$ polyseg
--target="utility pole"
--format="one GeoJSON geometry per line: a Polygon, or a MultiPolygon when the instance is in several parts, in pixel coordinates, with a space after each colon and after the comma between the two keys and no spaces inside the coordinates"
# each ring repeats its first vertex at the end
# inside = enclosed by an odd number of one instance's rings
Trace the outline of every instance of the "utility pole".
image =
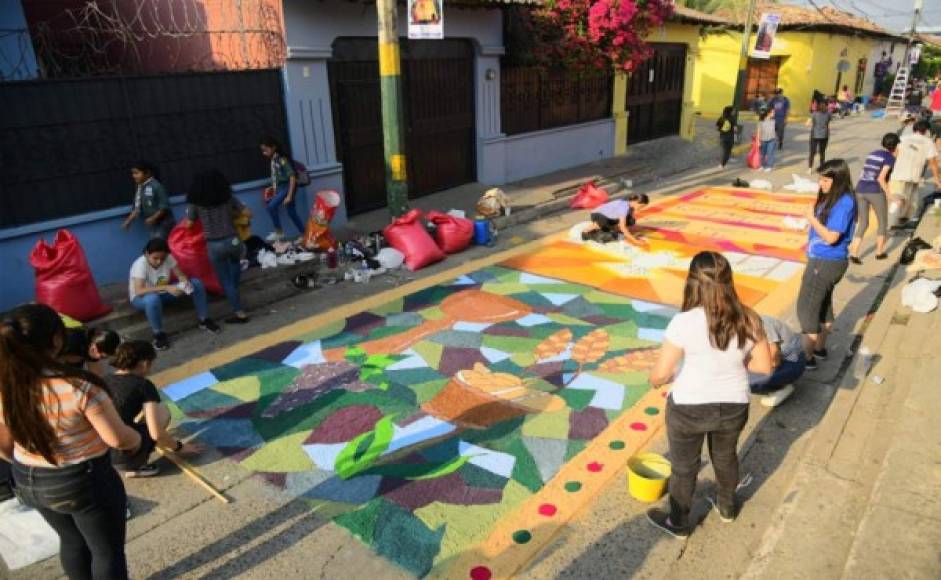
{"type": "Polygon", "coordinates": [[[406,165],[406,153],[404,143],[404,113],[401,86],[401,63],[397,21],[398,17],[396,0],[377,0],[376,4],[378,16],[378,42],[383,140],[386,180],[387,203],[391,216],[396,217],[408,212],[408,191],[406,165]]]}
{"type": "Polygon", "coordinates": [[[749,0],[743,33],[739,63],[735,88],[733,96],[733,127],[737,125],[739,110],[739,103],[743,100],[747,72],[750,38],[753,22],[753,17],[756,7],[756,0],[749,0]]]}

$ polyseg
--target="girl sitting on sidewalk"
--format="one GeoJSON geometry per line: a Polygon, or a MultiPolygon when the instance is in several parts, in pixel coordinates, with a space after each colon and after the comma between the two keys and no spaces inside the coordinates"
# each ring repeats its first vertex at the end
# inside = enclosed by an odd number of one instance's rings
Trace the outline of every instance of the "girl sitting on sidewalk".
{"type": "Polygon", "coordinates": [[[116,370],[104,379],[110,389],[116,410],[122,421],[141,435],[141,446],[133,453],[116,450],[112,451],[112,464],[127,477],[149,477],[159,474],[159,466],[148,461],[156,446],[169,451],[180,452],[184,450],[185,445],[168,434],[167,429],[171,418],[169,409],[162,403],[157,387],[147,378],[157,354],[152,345],[144,341],[129,341],[119,345],[112,364],[116,370]]]}
{"type": "Polygon", "coordinates": [[[750,395],[748,371],[766,375],[773,370],[770,349],[759,316],[739,300],[733,284],[733,271],[727,259],[717,252],[703,251],[692,259],[685,285],[681,312],[673,317],[665,331],[659,358],[650,374],[650,383],[656,388],[672,382],[666,413],[666,426],[673,472],[669,480],[670,510],[651,509],[646,513],[650,523],[678,538],[687,538],[695,525],[689,517],[700,467],[703,441],[707,441],[718,485],[715,508],[723,522],[732,522],[737,515],[735,492],[739,482],[738,439],[747,421],[750,395]]]}

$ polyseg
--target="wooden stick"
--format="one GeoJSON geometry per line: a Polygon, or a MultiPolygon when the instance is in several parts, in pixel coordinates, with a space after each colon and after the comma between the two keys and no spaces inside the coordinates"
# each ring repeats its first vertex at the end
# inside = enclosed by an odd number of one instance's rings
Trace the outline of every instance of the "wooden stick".
{"type": "Polygon", "coordinates": [[[181,469],[181,471],[219,500],[226,504],[232,503],[230,499],[224,495],[218,490],[203,476],[193,467],[170,451],[161,448],[157,448],[158,452],[164,457],[181,469]]]}

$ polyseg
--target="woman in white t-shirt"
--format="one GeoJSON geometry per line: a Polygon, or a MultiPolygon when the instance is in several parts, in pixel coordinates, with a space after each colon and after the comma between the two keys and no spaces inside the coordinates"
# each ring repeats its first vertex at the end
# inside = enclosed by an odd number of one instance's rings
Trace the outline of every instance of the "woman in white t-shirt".
{"type": "Polygon", "coordinates": [[[207,295],[203,284],[198,278],[188,278],[179,268],[175,259],[171,254],[167,242],[161,238],[152,238],[146,245],[142,256],[138,257],[132,265],[129,276],[129,297],[131,304],[135,309],[144,311],[154,334],[154,347],[158,350],[166,350],[169,346],[169,340],[163,329],[162,319],[163,305],[188,294],[192,297],[200,328],[216,334],[222,330],[208,315],[207,295]]]}
{"type": "Polygon", "coordinates": [[[669,482],[670,512],[654,509],[648,511],[648,519],[655,525],[678,538],[687,538],[694,526],[689,516],[700,465],[703,440],[707,440],[718,485],[718,498],[714,503],[722,521],[731,523],[738,514],[734,494],[739,481],[737,442],[748,416],[749,390],[748,371],[769,375],[773,367],[770,350],[759,316],[739,300],[733,284],[733,272],[729,263],[720,253],[700,252],[692,260],[685,286],[682,311],[673,318],[666,329],[659,358],[650,376],[650,383],[657,387],[673,382],[667,404],[666,423],[673,471],[669,482]]]}

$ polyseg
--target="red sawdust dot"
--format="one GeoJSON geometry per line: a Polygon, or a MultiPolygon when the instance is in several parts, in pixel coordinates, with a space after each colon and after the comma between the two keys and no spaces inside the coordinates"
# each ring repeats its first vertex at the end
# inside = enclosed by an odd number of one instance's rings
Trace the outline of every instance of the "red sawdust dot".
{"type": "Polygon", "coordinates": [[[645,423],[639,422],[635,422],[630,425],[630,429],[637,431],[643,431],[647,430],[647,426],[645,423]]]}
{"type": "Polygon", "coordinates": [[[591,472],[598,472],[602,471],[604,465],[598,462],[592,462],[587,465],[587,470],[591,472]]]}
{"type": "Polygon", "coordinates": [[[667,398],[669,394],[669,392],[667,391],[664,391],[660,393],[663,398],[667,398]]]}
{"type": "Polygon", "coordinates": [[[492,576],[492,572],[488,567],[484,566],[477,566],[471,570],[469,575],[472,580],[490,580],[492,576]]]}
{"type": "Polygon", "coordinates": [[[539,514],[548,517],[554,516],[557,512],[557,507],[552,504],[546,503],[539,506],[538,511],[539,514]]]}

